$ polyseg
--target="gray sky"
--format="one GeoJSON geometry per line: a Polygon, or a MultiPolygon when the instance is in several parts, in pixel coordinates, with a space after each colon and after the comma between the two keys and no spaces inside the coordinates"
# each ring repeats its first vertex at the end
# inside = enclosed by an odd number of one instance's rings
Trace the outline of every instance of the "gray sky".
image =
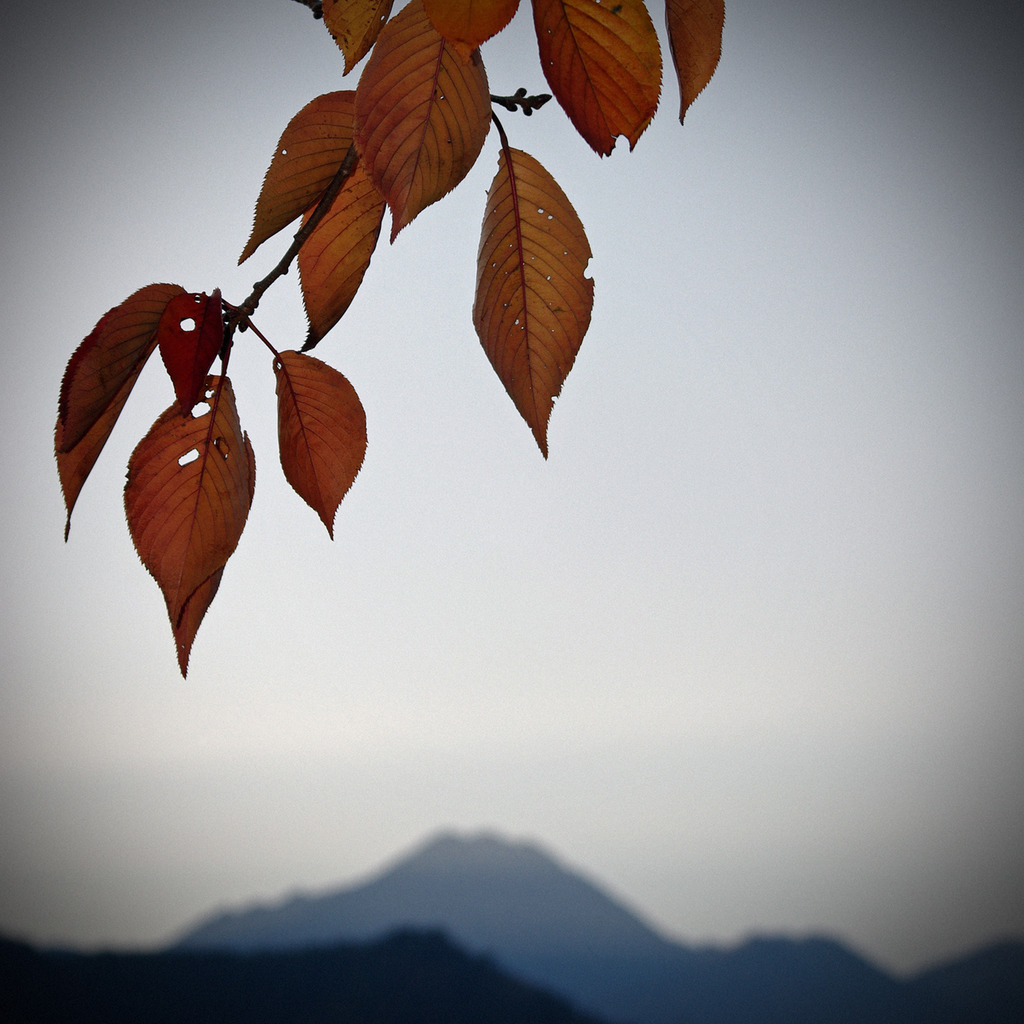
{"type": "MultiPolygon", "coordinates": [[[[134,555],[121,508],[126,458],[173,392],[154,360],[77,505],[68,546],[51,446],[57,392],[66,359],[104,311],[150,281],[171,281],[239,301],[280,256],[284,240],[235,269],[263,174],[283,125],[314,95],[353,84],[325,30],[287,0],[167,3],[85,0],[72,18],[19,4],[3,38],[3,234],[6,262],[0,573],[5,620],[0,656],[0,932],[88,946],[155,944],[215,906],[353,881],[440,827],[486,828],[537,840],[611,889],[672,937],[730,943],[751,932],[832,932],[884,965],[905,971],[1024,928],[1024,412],[1021,7],[1015,0],[956,5],[730,0],[722,67],[679,129],[671,76],[655,123],[635,148],[598,160],[552,104],[530,119],[502,116],[512,142],[544,162],[576,206],[591,239],[596,295],[592,326],[552,417],[546,464],[482,353],[470,320],[480,217],[498,154],[493,133],[468,180],[376,253],[357,301],[316,353],[350,377],[368,411],[370,446],[364,468],[338,514],[335,543],[282,479],[276,453],[273,374],[266,350],[242,337],[230,370],[259,466],[254,510],[181,681],[161,595],[134,555]]],[[[526,8],[483,52],[493,91],[543,90],[526,8]]],[[[278,348],[299,347],[305,328],[294,276],[272,288],[255,320],[278,348]]]]}

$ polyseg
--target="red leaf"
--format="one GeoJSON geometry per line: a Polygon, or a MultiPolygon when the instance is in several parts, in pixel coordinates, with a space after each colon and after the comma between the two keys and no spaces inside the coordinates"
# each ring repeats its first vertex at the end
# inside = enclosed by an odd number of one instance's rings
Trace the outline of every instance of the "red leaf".
{"type": "Polygon", "coordinates": [[[720,59],[725,12],[723,0],[666,0],[666,17],[671,53],[680,88],[680,124],[684,121],[686,111],[713,76],[720,59]]]}
{"type": "Polygon", "coordinates": [[[643,0],[619,0],[603,3],[587,0],[533,0],[535,26],[543,71],[553,93],[582,137],[600,155],[610,155],[618,135],[625,135],[632,148],[655,114],[660,93],[661,57],[657,34],[643,0]]]}
{"type": "Polygon", "coordinates": [[[366,450],[366,423],[364,410],[353,387],[341,373],[314,357],[293,351],[280,352],[274,363],[277,385],[280,458],[286,478],[295,490],[318,514],[333,540],[333,524],[337,508],[359,472],[366,450]]]}
{"type": "Polygon", "coordinates": [[[490,125],[490,101],[485,71],[477,51],[467,61],[436,31],[424,12],[421,0],[414,0],[382,29],[356,90],[356,145],[368,175],[386,199],[392,214],[391,241],[419,212],[448,193],[464,178],[479,154],[490,125]]]}
{"type": "Polygon", "coordinates": [[[252,502],[255,478],[255,463],[248,437],[241,431],[230,381],[225,377],[208,377],[203,395],[210,408],[192,410],[183,417],[176,403],[165,411],[130,456],[124,506],[136,551],[163,593],[181,659],[184,643],[186,662],[188,646],[217,587],[208,581],[222,569],[238,543],[252,502]]]}
{"type": "Polygon", "coordinates": [[[55,433],[55,448],[59,473],[67,511],[65,534],[67,538],[72,510],[83,485],[107,440],[144,365],[156,346],[157,327],[168,302],[185,291],[180,286],[172,284],[153,284],[140,289],[104,315],[90,334],[78,347],[69,361],[62,382],[55,433]]]}
{"type": "Polygon", "coordinates": [[[162,360],[173,383],[182,416],[186,415],[197,402],[208,373],[224,342],[224,325],[220,291],[216,288],[212,295],[187,293],[176,296],[168,302],[158,326],[157,337],[162,360]]]}
{"type": "Polygon", "coordinates": [[[574,361],[591,318],[594,281],[583,275],[592,253],[582,225],[572,205],[549,173],[530,155],[503,145],[498,171],[489,189],[479,248],[477,286],[473,320],[485,352],[521,415],[531,428],[543,455],[547,457],[546,430],[553,404],[574,361]]]}

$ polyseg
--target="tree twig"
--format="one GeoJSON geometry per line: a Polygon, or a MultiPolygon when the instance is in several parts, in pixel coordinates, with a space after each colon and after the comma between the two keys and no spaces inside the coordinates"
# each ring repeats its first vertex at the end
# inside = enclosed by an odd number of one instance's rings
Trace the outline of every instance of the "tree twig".
{"type": "Polygon", "coordinates": [[[532,115],[533,111],[540,108],[553,97],[549,94],[540,94],[533,96],[526,96],[527,91],[525,87],[521,87],[511,96],[502,96],[490,95],[491,102],[497,104],[510,111],[515,112],[521,109],[526,116],[532,115]]]}

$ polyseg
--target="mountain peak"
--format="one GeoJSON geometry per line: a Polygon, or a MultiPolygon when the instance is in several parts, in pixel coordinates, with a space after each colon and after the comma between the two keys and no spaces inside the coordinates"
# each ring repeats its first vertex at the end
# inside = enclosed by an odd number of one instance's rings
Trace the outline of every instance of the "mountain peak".
{"type": "Polygon", "coordinates": [[[531,957],[553,955],[577,945],[582,932],[596,953],[611,956],[648,954],[667,945],[659,935],[624,905],[576,872],[563,867],[536,843],[510,840],[488,830],[467,835],[446,830],[431,837],[366,881],[319,895],[297,896],[278,904],[215,915],[187,933],[178,943],[182,948],[235,950],[280,949],[376,938],[399,927],[442,929],[471,951],[490,953],[500,950],[531,957]]]}
{"type": "Polygon", "coordinates": [[[537,843],[526,840],[512,840],[490,830],[462,833],[452,830],[444,830],[429,837],[420,845],[398,859],[378,877],[396,872],[439,872],[446,874],[465,873],[470,876],[475,874],[548,875],[564,875],[571,874],[537,843]]]}

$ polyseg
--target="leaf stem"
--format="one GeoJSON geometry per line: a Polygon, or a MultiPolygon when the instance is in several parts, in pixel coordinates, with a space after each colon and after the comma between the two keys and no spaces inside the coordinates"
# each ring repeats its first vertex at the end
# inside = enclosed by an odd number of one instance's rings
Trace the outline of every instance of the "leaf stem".
{"type": "Polygon", "coordinates": [[[253,332],[264,344],[271,352],[275,358],[279,359],[280,354],[256,326],[252,321],[246,318],[245,323],[247,328],[251,329],[253,332]]]}

